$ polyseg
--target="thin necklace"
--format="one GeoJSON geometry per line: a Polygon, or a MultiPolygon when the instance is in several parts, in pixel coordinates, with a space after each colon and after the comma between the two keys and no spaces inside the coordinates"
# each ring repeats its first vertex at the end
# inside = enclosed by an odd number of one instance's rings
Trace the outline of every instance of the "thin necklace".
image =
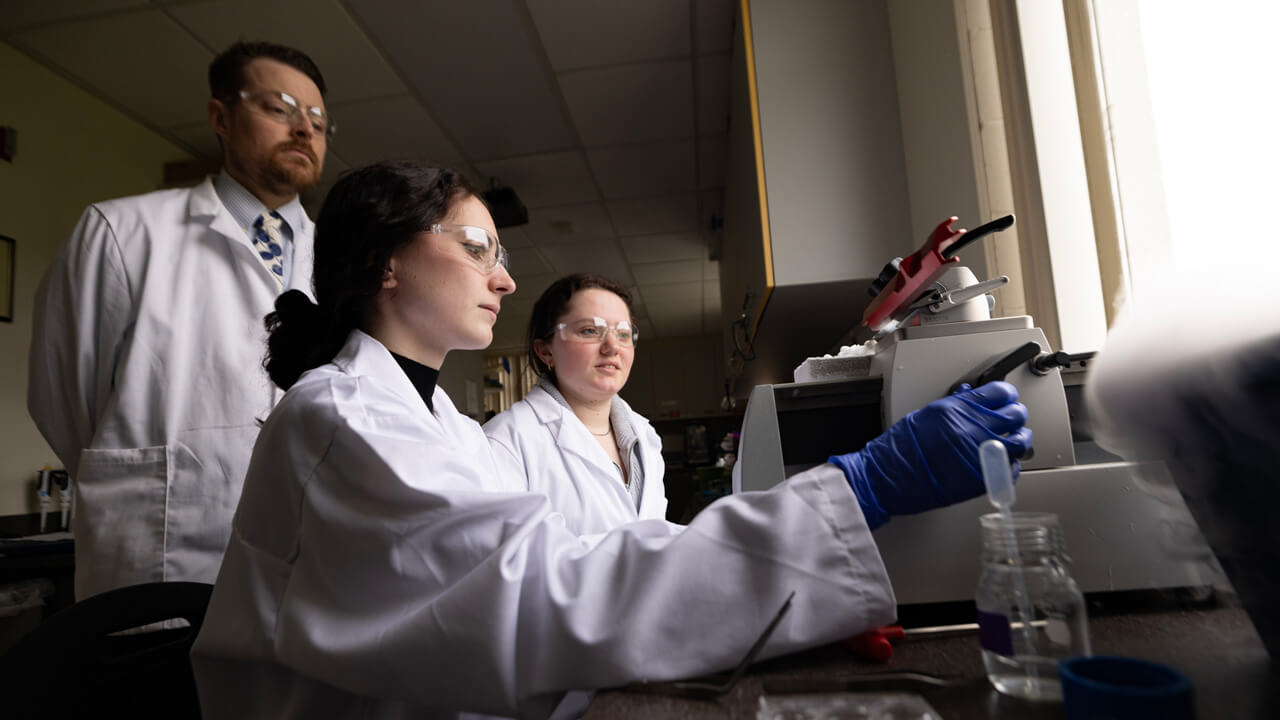
{"type": "Polygon", "coordinates": [[[608,436],[612,431],[611,422],[610,425],[605,432],[601,433],[596,433],[588,428],[588,430],[591,434],[595,436],[600,437],[608,436]]]}

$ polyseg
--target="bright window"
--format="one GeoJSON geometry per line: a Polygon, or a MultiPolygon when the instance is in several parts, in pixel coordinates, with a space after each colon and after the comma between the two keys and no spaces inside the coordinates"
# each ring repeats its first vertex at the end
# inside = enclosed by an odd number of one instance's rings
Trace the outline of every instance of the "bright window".
{"type": "Polygon", "coordinates": [[[1169,221],[1172,260],[1179,270],[1198,271],[1207,279],[1214,268],[1223,273],[1218,279],[1227,281],[1253,269],[1268,272],[1260,260],[1272,256],[1279,220],[1273,210],[1280,202],[1280,53],[1274,37],[1280,25],[1280,3],[1263,0],[1221,0],[1211,3],[1188,0],[1139,0],[1139,19],[1169,221]]]}

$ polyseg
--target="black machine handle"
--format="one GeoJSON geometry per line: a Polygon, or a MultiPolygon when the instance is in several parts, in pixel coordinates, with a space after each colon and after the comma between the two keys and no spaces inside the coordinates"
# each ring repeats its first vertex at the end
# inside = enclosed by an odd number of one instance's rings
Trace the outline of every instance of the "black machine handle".
{"type": "Polygon", "coordinates": [[[945,260],[953,257],[961,250],[986,235],[1008,229],[1014,224],[1015,218],[1014,214],[1010,214],[986,223],[966,232],[957,240],[945,248],[940,253],[945,260]]]}
{"type": "MultiPolygon", "coordinates": [[[[1035,342],[1027,342],[1010,352],[982,371],[976,377],[970,384],[975,388],[996,380],[1003,380],[1007,374],[1021,364],[1032,360],[1042,353],[1039,344],[1035,342]]],[[[963,378],[950,387],[948,394],[952,394],[958,391],[961,385],[969,381],[963,378]]]]}

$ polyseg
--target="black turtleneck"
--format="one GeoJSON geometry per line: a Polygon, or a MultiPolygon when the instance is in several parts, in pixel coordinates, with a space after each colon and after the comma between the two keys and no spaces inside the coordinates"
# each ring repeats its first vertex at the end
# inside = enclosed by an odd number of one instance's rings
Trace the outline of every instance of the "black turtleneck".
{"type": "Polygon", "coordinates": [[[434,412],[432,398],[438,379],[439,371],[393,352],[393,357],[405,373],[421,396],[429,410],[434,412]]]}

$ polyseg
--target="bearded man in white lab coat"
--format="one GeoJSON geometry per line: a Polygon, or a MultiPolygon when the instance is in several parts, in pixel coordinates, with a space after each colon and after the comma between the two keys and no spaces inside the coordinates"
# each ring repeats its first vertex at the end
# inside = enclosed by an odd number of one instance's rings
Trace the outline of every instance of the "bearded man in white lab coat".
{"type": "Polygon", "coordinates": [[[89,205],[43,279],[36,294],[28,395],[29,412],[75,482],[76,599],[119,587],[154,581],[215,581],[258,427],[279,396],[260,366],[266,343],[262,319],[282,292],[293,287],[310,293],[314,229],[297,196],[320,180],[328,138],[335,128],[324,109],[325,80],[311,58],[293,48],[258,42],[234,44],[210,63],[208,119],[223,149],[223,170],[192,188],[161,191],[89,205]]]}

